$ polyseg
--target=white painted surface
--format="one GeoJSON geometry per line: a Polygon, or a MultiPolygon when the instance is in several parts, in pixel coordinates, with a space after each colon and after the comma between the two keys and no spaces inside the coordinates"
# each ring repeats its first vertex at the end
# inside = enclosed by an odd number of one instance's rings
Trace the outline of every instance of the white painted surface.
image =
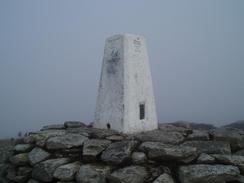
{"type": "Polygon", "coordinates": [[[98,93],[97,103],[95,115],[95,127],[100,128],[107,128],[107,124],[110,124],[111,128],[126,133],[132,133],[146,131],[156,129],[158,128],[158,124],[155,105],[151,76],[145,40],[142,36],[127,34],[117,35],[111,37],[106,40],[102,69],[98,93]],[[140,113],[139,106],[141,103],[145,103],[145,119],[140,119],[140,113]]]}

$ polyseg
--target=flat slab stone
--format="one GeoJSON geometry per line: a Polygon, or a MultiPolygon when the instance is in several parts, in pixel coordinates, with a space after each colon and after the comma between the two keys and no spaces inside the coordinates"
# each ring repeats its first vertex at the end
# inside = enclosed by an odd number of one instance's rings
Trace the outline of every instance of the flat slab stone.
{"type": "Polygon", "coordinates": [[[181,166],[179,169],[179,178],[181,182],[182,183],[202,183],[206,182],[211,183],[223,183],[227,181],[233,181],[237,180],[240,173],[239,169],[237,167],[229,165],[189,165],[187,166],[181,166]]]}
{"type": "Polygon", "coordinates": [[[239,168],[243,174],[244,172],[244,156],[234,155],[212,155],[218,163],[230,165],[234,165],[238,167],[239,167],[239,168]]]}
{"type": "Polygon", "coordinates": [[[68,164],[70,160],[67,158],[60,158],[56,159],[50,159],[42,162],[35,165],[32,172],[32,177],[37,180],[44,182],[50,182],[54,179],[53,174],[58,167],[65,164],[68,164]]]}
{"type": "Polygon", "coordinates": [[[57,130],[64,129],[64,125],[62,124],[55,124],[51,125],[48,125],[43,127],[41,130],[57,130]]]}
{"type": "Polygon", "coordinates": [[[183,142],[185,138],[183,134],[183,133],[178,132],[174,132],[170,131],[170,132],[159,130],[154,130],[152,131],[145,132],[139,133],[134,135],[135,139],[136,139],[143,142],[150,141],[157,142],[161,142],[167,144],[179,144],[183,142]]]}
{"type": "Polygon", "coordinates": [[[230,145],[228,142],[220,141],[186,141],[186,142],[181,145],[183,145],[192,147],[196,147],[199,153],[214,154],[231,154],[231,150],[230,145]]]}
{"type": "Polygon", "coordinates": [[[159,142],[144,142],[140,145],[139,149],[144,152],[147,153],[149,159],[155,160],[168,161],[172,161],[172,160],[188,163],[192,161],[197,158],[198,155],[197,150],[196,148],[187,146],[184,146],[170,145],[159,142]]]}
{"type": "Polygon", "coordinates": [[[65,121],[64,124],[65,127],[68,128],[73,128],[86,127],[86,124],[83,123],[79,121],[65,121]]]}
{"type": "Polygon", "coordinates": [[[74,134],[70,133],[71,134],[66,134],[62,136],[52,137],[47,140],[46,145],[47,149],[62,149],[75,147],[82,146],[85,140],[87,140],[87,137],[78,134],[74,134]]]}
{"type": "Polygon", "coordinates": [[[28,152],[33,148],[33,145],[29,144],[18,144],[14,146],[14,151],[19,153],[28,152]]]}

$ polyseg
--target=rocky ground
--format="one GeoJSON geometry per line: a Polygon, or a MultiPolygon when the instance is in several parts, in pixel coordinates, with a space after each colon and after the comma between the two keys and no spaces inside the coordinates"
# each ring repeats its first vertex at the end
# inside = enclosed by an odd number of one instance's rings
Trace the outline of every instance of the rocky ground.
{"type": "Polygon", "coordinates": [[[0,141],[0,183],[3,183],[8,181],[3,177],[7,176],[5,174],[6,172],[5,171],[8,166],[8,162],[7,164],[8,158],[12,152],[15,142],[14,140],[8,139],[3,139],[1,140],[0,141]]]}
{"type": "Polygon", "coordinates": [[[64,125],[54,125],[46,126],[39,131],[31,133],[16,145],[14,147],[13,155],[9,158],[10,164],[6,172],[7,179],[11,182],[15,182],[40,183],[45,182],[68,183],[135,183],[244,183],[244,132],[240,130],[232,128],[211,128],[204,129],[194,128],[185,123],[169,124],[161,124],[157,130],[131,135],[121,134],[112,130],[102,130],[89,127],[80,122],[65,122],[64,125]]]}

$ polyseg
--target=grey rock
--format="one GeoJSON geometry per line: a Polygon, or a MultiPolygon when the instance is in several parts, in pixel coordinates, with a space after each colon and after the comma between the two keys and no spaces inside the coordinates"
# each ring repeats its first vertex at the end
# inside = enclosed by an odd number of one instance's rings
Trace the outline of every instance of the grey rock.
{"type": "Polygon", "coordinates": [[[28,152],[33,148],[33,145],[29,144],[18,144],[14,146],[14,151],[19,153],[28,152]]]}
{"type": "Polygon", "coordinates": [[[117,142],[110,144],[108,148],[102,153],[101,157],[102,161],[107,162],[105,163],[116,165],[121,164],[125,164],[129,162],[130,160],[132,151],[134,150],[137,144],[137,142],[135,141],[124,141],[122,142],[117,142]]]}
{"type": "Polygon", "coordinates": [[[7,175],[7,179],[11,181],[19,183],[23,183],[27,182],[28,178],[29,178],[28,175],[18,175],[15,169],[15,167],[10,167],[8,170],[7,175]]]}
{"type": "Polygon", "coordinates": [[[155,181],[152,182],[154,183],[175,183],[175,182],[171,175],[167,174],[168,173],[164,173],[158,177],[155,181]]]}
{"type": "Polygon", "coordinates": [[[57,130],[64,129],[64,125],[62,124],[55,124],[51,125],[48,125],[43,127],[41,130],[57,130]]]}
{"type": "Polygon", "coordinates": [[[147,153],[149,159],[155,160],[170,161],[174,160],[177,161],[181,162],[188,163],[192,161],[198,157],[197,149],[193,147],[184,146],[180,146],[170,145],[159,142],[145,142],[140,145],[139,149],[144,152],[147,153]]]}
{"type": "Polygon", "coordinates": [[[116,141],[120,141],[124,140],[124,136],[120,135],[113,135],[106,137],[107,140],[116,141]]]}
{"type": "Polygon", "coordinates": [[[147,162],[147,158],[145,153],[141,152],[133,152],[132,155],[132,162],[135,164],[143,164],[147,162]]]}
{"type": "Polygon", "coordinates": [[[183,127],[192,129],[197,130],[208,130],[215,129],[216,127],[210,124],[202,123],[198,123],[183,121],[177,121],[169,124],[179,127],[183,127]]]}
{"type": "Polygon", "coordinates": [[[80,162],[75,162],[71,163],[64,165],[61,166],[56,169],[53,175],[54,177],[62,181],[69,181],[74,180],[75,175],[78,171],[80,167],[80,162]]]}
{"type": "Polygon", "coordinates": [[[103,139],[109,136],[116,135],[117,135],[120,133],[114,130],[103,129],[93,128],[89,128],[90,133],[90,137],[95,138],[103,139]]]}
{"type": "Polygon", "coordinates": [[[244,149],[242,149],[236,152],[235,151],[235,155],[237,155],[244,156],[244,149]]]}
{"type": "Polygon", "coordinates": [[[218,141],[186,141],[186,142],[182,144],[186,146],[196,147],[199,153],[214,154],[231,154],[231,150],[230,146],[228,142],[218,141]]]}
{"type": "Polygon", "coordinates": [[[45,147],[46,143],[46,141],[47,139],[52,137],[61,136],[65,135],[65,130],[54,130],[50,129],[50,130],[39,131],[30,133],[30,135],[24,138],[24,142],[27,143],[34,143],[38,146],[41,147],[45,147]]]}
{"type": "Polygon", "coordinates": [[[162,165],[158,166],[158,165],[147,164],[147,169],[149,173],[149,176],[146,182],[153,182],[155,180],[161,175],[165,173],[169,174],[170,176],[171,172],[169,168],[162,165]]]}
{"type": "Polygon", "coordinates": [[[114,171],[109,178],[110,182],[123,183],[144,183],[148,176],[148,173],[144,167],[140,166],[130,166],[128,167],[127,167],[120,169],[114,171]]]}
{"type": "Polygon", "coordinates": [[[95,161],[97,156],[112,143],[110,142],[112,141],[100,139],[89,139],[84,142],[83,151],[83,159],[88,162],[91,161],[95,161]]]}
{"type": "Polygon", "coordinates": [[[134,138],[138,140],[143,142],[147,141],[160,142],[167,144],[179,144],[183,142],[185,138],[183,134],[179,132],[171,132],[159,130],[152,130],[154,131],[150,131],[139,133],[134,135],[134,138]]]}
{"type": "Polygon", "coordinates": [[[237,180],[240,173],[239,169],[237,167],[230,165],[190,165],[186,166],[181,166],[179,169],[179,178],[181,183],[207,183],[205,182],[212,183],[223,183],[227,181],[233,181],[237,180]]]}
{"type": "Polygon", "coordinates": [[[28,154],[29,153],[22,153],[15,155],[11,157],[10,158],[10,162],[15,165],[25,165],[29,163],[28,154]]]}
{"type": "Polygon", "coordinates": [[[65,127],[68,128],[73,128],[86,127],[86,124],[83,123],[79,121],[66,121],[64,124],[65,127]]]}
{"type": "Polygon", "coordinates": [[[200,154],[200,155],[197,160],[197,163],[202,164],[211,164],[215,163],[215,158],[205,153],[204,153],[200,154]]]}
{"type": "Polygon", "coordinates": [[[60,166],[69,163],[70,160],[67,158],[61,158],[57,159],[50,159],[42,162],[35,165],[32,172],[32,177],[37,180],[45,182],[51,182],[53,179],[53,175],[54,171],[60,166]]]}
{"type": "Polygon", "coordinates": [[[31,165],[33,165],[40,162],[45,160],[50,157],[50,154],[44,150],[38,147],[35,147],[32,151],[28,153],[28,157],[31,165]]]}
{"type": "Polygon", "coordinates": [[[232,155],[212,155],[218,163],[230,165],[233,165],[238,166],[242,173],[244,173],[244,156],[232,155]]]}
{"type": "Polygon", "coordinates": [[[27,166],[25,167],[19,167],[17,173],[18,175],[22,175],[23,176],[24,175],[28,177],[31,175],[32,169],[32,168],[27,166]]]}
{"type": "Polygon", "coordinates": [[[87,137],[77,134],[64,134],[66,135],[56,137],[52,137],[47,140],[46,145],[47,149],[62,149],[75,147],[82,146],[85,140],[87,140],[87,137]]]}
{"type": "Polygon", "coordinates": [[[106,183],[106,178],[109,174],[111,170],[112,169],[108,166],[96,165],[89,164],[85,164],[87,165],[82,165],[79,170],[77,174],[76,175],[76,181],[79,183],[106,183]]]}
{"type": "Polygon", "coordinates": [[[186,136],[191,133],[192,133],[192,129],[187,127],[179,126],[175,126],[171,124],[159,124],[159,129],[164,132],[178,132],[184,135],[185,136],[186,136]]]}
{"type": "Polygon", "coordinates": [[[203,141],[201,140],[205,141],[203,140],[207,141],[205,140],[210,140],[209,133],[207,131],[193,130],[193,133],[188,135],[186,139],[187,140],[199,140],[203,141]]]}
{"type": "Polygon", "coordinates": [[[232,150],[232,151],[236,151],[242,149],[244,149],[244,131],[233,128],[219,128],[212,131],[211,134],[212,135],[214,140],[221,141],[225,141],[230,143],[232,150]]]}
{"type": "Polygon", "coordinates": [[[7,139],[0,139],[0,163],[4,163],[10,159],[8,158],[12,155],[12,151],[15,144],[15,140],[7,139]]]}

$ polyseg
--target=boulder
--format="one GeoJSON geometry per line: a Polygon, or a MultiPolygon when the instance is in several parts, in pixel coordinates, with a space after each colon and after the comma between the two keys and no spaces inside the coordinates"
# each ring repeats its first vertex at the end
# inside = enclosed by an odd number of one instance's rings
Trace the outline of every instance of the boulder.
{"type": "Polygon", "coordinates": [[[50,154],[44,150],[38,147],[34,147],[36,148],[32,149],[32,151],[28,153],[28,157],[31,165],[35,165],[35,164],[45,160],[50,157],[50,154]]]}
{"type": "Polygon", "coordinates": [[[205,141],[210,140],[209,133],[207,131],[193,130],[193,133],[188,135],[186,139],[187,140],[196,140],[205,141]]]}
{"type": "Polygon", "coordinates": [[[86,127],[86,124],[83,123],[79,121],[66,121],[65,123],[64,121],[64,126],[67,128],[73,128],[86,127]]]}
{"type": "Polygon", "coordinates": [[[119,133],[119,132],[114,130],[108,129],[103,129],[93,128],[89,128],[90,132],[90,137],[95,138],[103,139],[109,136],[116,135],[120,134],[119,133]]]}
{"type": "Polygon", "coordinates": [[[165,173],[169,174],[170,176],[171,174],[171,172],[169,168],[165,166],[161,165],[157,166],[159,165],[147,164],[147,169],[149,173],[149,177],[147,178],[146,182],[153,182],[155,180],[161,175],[165,173]]]}
{"type": "Polygon", "coordinates": [[[106,162],[106,163],[115,165],[122,164],[126,164],[130,161],[132,152],[135,148],[137,144],[137,142],[135,141],[124,141],[120,142],[117,142],[110,144],[106,150],[102,153],[101,157],[102,161],[106,162]]]}
{"type": "Polygon", "coordinates": [[[187,127],[175,126],[171,124],[159,124],[159,130],[163,131],[164,132],[177,132],[181,133],[185,136],[187,136],[187,135],[192,133],[192,129],[187,127]]]}
{"type": "Polygon", "coordinates": [[[29,152],[33,147],[33,145],[29,144],[18,144],[14,146],[14,151],[18,153],[20,153],[29,152]]]}
{"type": "Polygon", "coordinates": [[[106,137],[107,140],[116,141],[120,141],[124,140],[124,136],[120,135],[113,135],[106,137]]]}
{"type": "Polygon", "coordinates": [[[239,169],[237,167],[230,165],[189,165],[187,166],[181,166],[179,169],[179,179],[181,183],[206,183],[204,182],[211,183],[223,183],[227,181],[233,181],[238,180],[238,177],[240,173],[239,169]]]}
{"type": "Polygon", "coordinates": [[[55,171],[53,175],[56,178],[62,181],[69,181],[74,180],[75,176],[75,175],[78,171],[80,167],[80,162],[74,162],[72,163],[71,163],[64,165],[58,167],[55,171]]]}
{"type": "Polygon", "coordinates": [[[114,171],[109,178],[110,182],[127,183],[144,183],[148,176],[148,172],[146,171],[145,167],[139,166],[130,166],[128,167],[127,167],[120,169],[114,171]]]}
{"type": "Polygon", "coordinates": [[[49,138],[59,136],[65,135],[65,130],[55,130],[51,129],[49,130],[39,131],[30,133],[30,135],[24,138],[24,142],[27,143],[31,144],[34,143],[38,146],[41,147],[45,147],[46,143],[46,140],[49,138]]]}
{"type": "Polygon", "coordinates": [[[28,154],[29,153],[22,153],[15,155],[11,157],[10,158],[10,162],[15,165],[27,165],[29,163],[28,154]]]}
{"type": "Polygon", "coordinates": [[[95,161],[97,156],[112,143],[110,142],[112,141],[100,139],[89,139],[84,142],[83,151],[83,159],[88,162],[91,161],[95,161]]]}
{"type": "Polygon", "coordinates": [[[57,159],[50,159],[42,162],[35,165],[32,172],[32,177],[37,180],[44,182],[51,182],[53,179],[53,174],[58,167],[65,164],[68,164],[70,160],[67,158],[61,158],[57,159]]]}
{"type": "Polygon", "coordinates": [[[155,160],[166,161],[176,161],[181,162],[188,163],[192,161],[197,158],[198,155],[197,150],[195,147],[181,146],[170,145],[159,142],[145,142],[140,145],[139,149],[144,152],[147,153],[149,159],[155,160]]]}
{"type": "Polygon", "coordinates": [[[232,128],[217,128],[219,129],[212,130],[211,134],[214,140],[221,141],[225,141],[230,143],[232,151],[236,151],[242,149],[244,149],[244,131],[238,129],[232,128]]]}
{"type": "Polygon", "coordinates": [[[76,181],[79,183],[106,183],[106,178],[109,174],[111,170],[112,169],[108,166],[106,166],[91,164],[85,164],[87,165],[82,165],[79,170],[77,174],[76,175],[76,181]]]}
{"type": "Polygon", "coordinates": [[[168,173],[163,173],[163,174],[159,176],[156,180],[153,181],[153,183],[175,183],[175,182],[171,175],[167,174],[168,173]]]}
{"type": "Polygon", "coordinates": [[[215,163],[215,158],[205,153],[204,153],[200,154],[200,155],[197,160],[197,163],[202,164],[211,164],[215,163]]]}
{"type": "Polygon", "coordinates": [[[179,144],[183,142],[185,138],[183,133],[177,132],[175,132],[171,131],[171,132],[159,130],[152,130],[154,131],[150,131],[139,133],[134,135],[134,138],[142,142],[149,141],[157,142],[161,142],[167,144],[179,144]]]}
{"type": "Polygon", "coordinates": [[[230,165],[234,165],[238,167],[240,168],[238,169],[242,170],[240,171],[244,173],[244,156],[234,155],[212,155],[218,163],[230,165]]]}
{"type": "Polygon", "coordinates": [[[231,154],[231,150],[230,146],[228,142],[218,141],[187,141],[182,144],[183,145],[192,147],[196,147],[199,153],[214,154],[231,154]]]}
{"type": "Polygon", "coordinates": [[[135,164],[143,164],[147,162],[147,157],[145,153],[141,152],[133,152],[131,158],[132,156],[132,162],[135,164]]]}
{"type": "Polygon", "coordinates": [[[42,131],[45,130],[57,130],[64,129],[64,125],[62,124],[52,124],[54,125],[49,125],[45,126],[41,129],[42,131]]]}
{"type": "Polygon", "coordinates": [[[47,149],[63,149],[75,147],[82,146],[85,140],[87,140],[87,137],[77,134],[73,134],[69,133],[71,134],[66,134],[62,136],[52,137],[47,140],[46,145],[47,149]]]}

